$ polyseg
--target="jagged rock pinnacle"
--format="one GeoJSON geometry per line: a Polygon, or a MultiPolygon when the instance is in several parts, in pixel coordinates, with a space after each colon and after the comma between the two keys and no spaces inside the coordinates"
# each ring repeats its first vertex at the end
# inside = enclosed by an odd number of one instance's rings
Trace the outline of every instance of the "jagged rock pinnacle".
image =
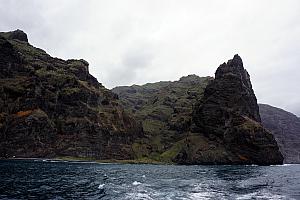
{"type": "MultiPolygon", "coordinates": [[[[225,114],[229,110],[240,115],[246,116],[258,122],[262,121],[261,120],[259,115],[259,111],[256,98],[253,90],[248,72],[244,69],[242,59],[236,54],[233,58],[226,63],[221,64],[216,71],[215,75],[215,79],[212,83],[208,85],[204,93],[204,100],[207,99],[207,103],[206,101],[202,108],[210,107],[209,110],[212,111],[211,106],[217,109],[217,110],[222,109],[221,113],[225,114]]],[[[222,118],[225,116],[219,116],[222,118]]],[[[216,123],[213,120],[212,123],[216,123]]],[[[216,112],[216,114],[220,112],[216,112]]]]}
{"type": "Polygon", "coordinates": [[[215,78],[219,78],[229,73],[238,75],[242,73],[244,73],[245,70],[243,66],[243,62],[241,58],[237,53],[236,55],[234,55],[233,59],[228,60],[228,61],[226,64],[225,62],[219,66],[220,67],[216,70],[215,77],[215,78]]]}
{"type": "Polygon", "coordinates": [[[225,143],[227,149],[237,154],[237,157],[241,160],[237,162],[268,163],[282,163],[283,159],[276,142],[273,136],[260,125],[261,120],[256,98],[250,82],[250,77],[246,70],[244,69],[242,59],[236,54],[234,58],[225,63],[220,65],[215,74],[215,78],[206,88],[203,97],[195,108],[193,119],[196,124],[200,129],[200,131],[211,137],[212,135],[221,138],[225,143]],[[241,159],[245,157],[246,159],[241,159]]]}

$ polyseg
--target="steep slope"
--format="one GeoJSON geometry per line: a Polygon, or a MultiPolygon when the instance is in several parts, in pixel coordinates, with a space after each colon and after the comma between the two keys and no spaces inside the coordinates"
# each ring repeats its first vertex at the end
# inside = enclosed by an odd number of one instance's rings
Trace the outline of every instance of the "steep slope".
{"type": "Polygon", "coordinates": [[[219,67],[216,73],[216,80],[210,77],[202,78],[192,75],[182,78],[178,81],[147,84],[143,86],[122,87],[118,87],[112,90],[118,94],[123,104],[128,110],[132,111],[137,119],[143,122],[143,126],[148,139],[135,144],[137,156],[143,156],[158,160],[167,161],[184,164],[248,164],[252,163],[261,164],[282,163],[282,157],[273,136],[261,126],[257,103],[252,88],[248,73],[244,69],[241,59],[236,55],[234,59],[229,61],[219,67]],[[226,138],[222,135],[226,133],[226,138]]]}
{"type": "Polygon", "coordinates": [[[242,59],[236,54],[233,59],[219,66],[215,74],[215,79],[206,87],[203,98],[200,101],[196,106],[193,119],[201,132],[205,133],[208,137],[212,136],[222,140],[225,148],[233,154],[232,161],[243,164],[248,164],[252,163],[261,164],[272,164],[281,163],[283,159],[273,135],[265,129],[260,123],[261,121],[256,98],[250,81],[250,77],[247,71],[244,69],[242,59]]]}
{"type": "Polygon", "coordinates": [[[131,144],[136,137],[142,133],[141,126],[129,115],[125,112],[119,104],[117,95],[104,87],[89,73],[89,64],[83,60],[64,60],[51,57],[44,51],[34,47],[28,43],[27,35],[19,30],[0,34],[0,157],[49,157],[64,156],[87,157],[98,159],[133,159],[131,144]]]}
{"type": "Polygon", "coordinates": [[[188,75],[190,76],[183,77],[178,81],[170,82],[172,81],[167,82],[149,83],[142,86],[135,85],[130,87],[126,86],[122,87],[115,87],[112,91],[119,95],[120,100],[126,109],[139,119],[144,121],[144,130],[148,133],[150,133],[149,126],[154,123],[154,125],[161,124],[165,126],[160,128],[182,132],[183,132],[190,127],[191,123],[192,107],[201,97],[205,88],[209,81],[214,79],[211,77],[199,77],[195,75],[188,75]]]}
{"type": "Polygon", "coordinates": [[[201,78],[195,75],[190,75],[174,82],[168,81],[164,81],[156,83],[150,83],[140,86],[137,85],[117,87],[111,90],[119,95],[120,100],[126,109],[134,115],[136,119],[142,122],[144,132],[146,137],[136,142],[134,146],[133,145],[137,158],[145,157],[163,162],[173,162],[174,157],[178,154],[188,135],[192,124],[192,118],[193,106],[202,95],[205,88],[209,81],[213,79],[212,77],[205,77],[201,78]]]}
{"type": "Polygon", "coordinates": [[[273,133],[282,152],[285,160],[283,161],[286,163],[300,163],[300,120],[297,116],[293,114],[283,110],[269,105],[263,104],[259,104],[260,113],[263,125],[269,130],[273,133]]]}

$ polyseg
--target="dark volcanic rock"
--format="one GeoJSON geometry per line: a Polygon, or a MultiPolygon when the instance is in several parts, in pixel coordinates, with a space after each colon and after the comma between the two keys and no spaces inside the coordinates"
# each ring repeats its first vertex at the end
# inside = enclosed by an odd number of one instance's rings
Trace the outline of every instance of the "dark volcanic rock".
{"type": "Polygon", "coordinates": [[[211,132],[220,136],[223,136],[227,129],[226,123],[231,127],[231,122],[235,116],[244,116],[259,122],[261,121],[256,98],[253,91],[248,72],[244,68],[241,58],[236,54],[233,59],[228,61],[228,63],[223,63],[217,70],[215,74],[215,79],[206,87],[204,96],[199,103],[199,106],[196,108],[194,120],[199,127],[204,127],[207,133],[211,132]]]}
{"type": "Polygon", "coordinates": [[[284,157],[284,163],[300,163],[300,119],[295,115],[291,113],[275,107],[269,105],[263,104],[259,104],[260,113],[263,125],[267,129],[272,132],[276,139],[282,153],[284,157]]]}
{"type": "Polygon", "coordinates": [[[9,32],[0,32],[1,36],[2,36],[9,40],[17,39],[17,40],[25,42],[28,42],[27,34],[25,33],[21,30],[17,29],[17,30],[9,32]]]}
{"type": "Polygon", "coordinates": [[[120,105],[116,95],[101,85],[88,71],[88,63],[83,60],[64,60],[50,57],[45,51],[34,47],[27,43],[27,36],[20,30],[7,33],[0,33],[0,157],[48,157],[63,156],[86,157],[101,159],[133,159],[133,154],[131,146],[135,138],[142,134],[142,128],[130,115],[126,113],[120,105]]]}
{"type": "Polygon", "coordinates": [[[226,149],[233,155],[228,162],[244,164],[278,164],[282,163],[283,159],[273,135],[265,129],[260,123],[259,109],[257,103],[251,84],[249,75],[243,66],[241,58],[236,54],[233,59],[221,65],[216,72],[215,79],[206,88],[203,97],[195,109],[193,119],[202,132],[209,137],[216,136],[223,142],[226,149]]]}

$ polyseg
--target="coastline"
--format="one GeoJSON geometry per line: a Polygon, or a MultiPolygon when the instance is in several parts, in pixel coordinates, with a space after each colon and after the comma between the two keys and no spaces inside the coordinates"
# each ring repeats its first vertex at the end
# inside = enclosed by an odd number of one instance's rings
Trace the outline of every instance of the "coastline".
{"type": "MultiPolygon", "coordinates": [[[[0,158],[0,162],[2,160],[31,160],[35,161],[52,162],[60,162],[87,163],[108,164],[127,164],[156,165],[176,165],[180,166],[182,164],[178,164],[170,162],[161,162],[154,160],[153,160],[146,158],[131,160],[120,160],[112,159],[100,160],[89,158],[76,157],[66,156],[60,156],[62,157],[46,158],[23,157],[7,158],[0,158]]],[[[208,165],[219,166],[217,165],[224,166],[271,166],[269,167],[276,166],[285,166],[296,165],[300,165],[300,163],[286,163],[275,165],[258,165],[254,164],[250,165],[232,164],[205,164],[205,163],[198,166],[208,165]]],[[[187,166],[189,165],[184,165],[187,166]]]]}
{"type": "Polygon", "coordinates": [[[70,162],[75,162],[90,163],[109,164],[144,164],[163,165],[174,165],[174,163],[171,163],[161,162],[149,159],[145,159],[127,160],[120,160],[112,159],[100,160],[89,158],[76,157],[66,156],[62,156],[64,157],[45,158],[23,157],[5,158],[0,158],[0,160],[33,160],[37,161],[54,162],[65,162],[63,161],[70,162]]]}

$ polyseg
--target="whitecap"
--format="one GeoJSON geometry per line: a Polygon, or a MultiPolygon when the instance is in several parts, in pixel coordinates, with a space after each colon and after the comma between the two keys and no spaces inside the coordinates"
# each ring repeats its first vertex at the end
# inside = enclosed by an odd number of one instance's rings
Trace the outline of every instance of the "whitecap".
{"type": "Polygon", "coordinates": [[[203,200],[210,199],[213,197],[213,193],[208,191],[206,192],[202,191],[204,192],[199,192],[190,194],[189,197],[190,199],[195,200],[193,199],[197,200],[201,200],[199,199],[203,200]]]}
{"type": "Polygon", "coordinates": [[[239,200],[257,199],[275,199],[280,200],[287,199],[286,197],[281,195],[273,194],[264,190],[263,191],[250,193],[238,196],[236,199],[239,200]]]}
{"type": "Polygon", "coordinates": [[[62,161],[56,160],[50,160],[49,162],[53,163],[60,162],[62,161]]]}
{"type": "Polygon", "coordinates": [[[300,164],[283,164],[282,166],[294,166],[295,165],[295,166],[300,164]]]}
{"type": "Polygon", "coordinates": [[[139,199],[148,200],[153,200],[153,198],[149,195],[151,194],[141,193],[130,193],[126,194],[126,195],[125,199],[134,200],[134,199],[141,200],[139,199]]]}
{"type": "Polygon", "coordinates": [[[106,184],[99,184],[98,189],[103,189],[105,185],[106,184]]]}
{"type": "Polygon", "coordinates": [[[277,165],[269,165],[272,167],[281,167],[288,166],[299,165],[297,164],[285,164],[279,165],[281,164],[277,165]]]}
{"type": "Polygon", "coordinates": [[[135,181],[131,184],[135,186],[138,185],[143,184],[141,182],[135,181]]]}

